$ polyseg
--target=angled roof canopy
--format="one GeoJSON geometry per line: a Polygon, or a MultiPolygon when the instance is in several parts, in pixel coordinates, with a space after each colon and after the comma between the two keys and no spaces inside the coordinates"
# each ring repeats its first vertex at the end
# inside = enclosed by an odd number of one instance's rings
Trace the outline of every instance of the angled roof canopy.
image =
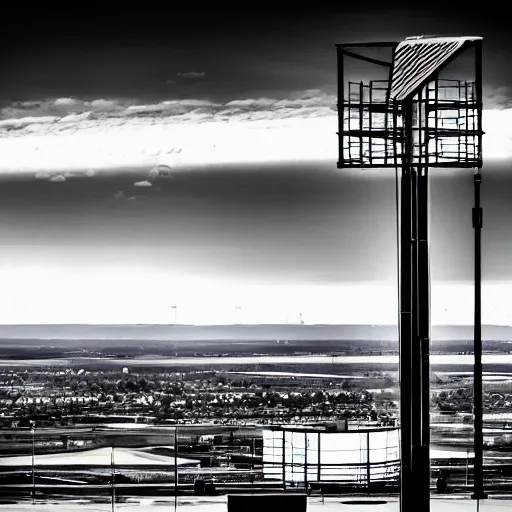
{"type": "Polygon", "coordinates": [[[414,93],[418,87],[434,74],[467,42],[483,39],[479,37],[429,37],[419,36],[405,39],[395,48],[390,95],[390,100],[403,101],[414,93]]]}

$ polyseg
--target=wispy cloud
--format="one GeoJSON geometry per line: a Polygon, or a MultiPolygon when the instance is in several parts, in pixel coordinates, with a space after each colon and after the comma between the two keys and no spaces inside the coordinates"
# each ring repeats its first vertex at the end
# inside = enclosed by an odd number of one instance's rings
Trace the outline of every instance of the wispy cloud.
{"type": "Polygon", "coordinates": [[[263,98],[238,99],[224,103],[217,103],[205,100],[193,99],[172,100],[151,104],[140,103],[135,100],[117,100],[97,99],[90,102],[72,98],[60,98],[38,102],[14,103],[0,110],[0,137],[7,135],[14,136],[16,131],[21,131],[20,135],[27,134],[26,126],[36,124],[40,126],[28,131],[32,134],[34,130],[54,133],[77,129],[79,124],[84,130],[93,125],[116,123],[116,118],[121,124],[137,118],[143,118],[153,122],[180,122],[243,121],[269,119],[284,119],[294,117],[305,118],[332,115],[335,110],[335,97],[319,90],[309,90],[296,93],[287,99],[263,98]]]}
{"type": "Polygon", "coordinates": [[[493,110],[500,110],[507,109],[512,107],[512,88],[509,86],[500,86],[496,87],[486,87],[485,92],[484,101],[484,105],[486,109],[493,110]]]}
{"type": "MultiPolygon", "coordinates": [[[[160,164],[176,167],[201,164],[293,160],[337,159],[336,128],[336,97],[321,90],[296,91],[282,98],[265,97],[236,99],[223,103],[197,99],[170,100],[149,104],[134,100],[57,98],[38,102],[16,102],[0,110],[0,172],[25,170],[62,172],[72,170],[97,169],[103,167],[148,166],[148,170],[160,164]]],[[[488,157],[506,158],[512,153],[511,109],[484,111],[485,153],[488,157]]],[[[506,92],[494,91],[495,104],[499,105],[506,92]]]]}
{"type": "Polygon", "coordinates": [[[67,181],[66,180],[66,176],[65,176],[62,174],[58,174],[50,177],[50,181],[58,183],[67,181]]]}
{"type": "Polygon", "coordinates": [[[179,72],[178,71],[177,76],[183,78],[203,78],[207,75],[206,74],[205,72],[200,72],[191,71],[187,72],[179,72]]]}

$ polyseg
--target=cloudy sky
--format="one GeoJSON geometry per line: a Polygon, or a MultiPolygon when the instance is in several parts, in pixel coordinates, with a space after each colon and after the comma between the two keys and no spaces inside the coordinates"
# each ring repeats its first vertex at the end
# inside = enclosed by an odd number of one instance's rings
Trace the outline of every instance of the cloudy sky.
{"type": "MultiPolygon", "coordinates": [[[[88,3],[86,7],[57,6],[3,13],[10,23],[2,32],[0,99],[0,290],[0,323],[71,323],[174,322],[199,323],[299,321],[339,323],[394,323],[397,319],[395,173],[337,171],[335,42],[362,40],[396,40],[419,33],[484,36],[485,135],[484,228],[484,322],[512,325],[509,300],[512,295],[512,229],[509,222],[512,179],[507,172],[512,153],[509,29],[497,10],[463,14],[455,3],[449,11],[434,3],[425,11],[401,6],[386,9],[370,2],[365,7],[261,8],[256,12],[218,7],[204,12],[163,7],[131,12],[125,7],[108,13],[101,4],[88,3]],[[172,175],[156,178],[149,171],[161,163],[171,167],[172,175]]],[[[433,323],[472,323],[471,279],[472,275],[472,173],[437,171],[432,178],[432,319],[433,323]]]]}

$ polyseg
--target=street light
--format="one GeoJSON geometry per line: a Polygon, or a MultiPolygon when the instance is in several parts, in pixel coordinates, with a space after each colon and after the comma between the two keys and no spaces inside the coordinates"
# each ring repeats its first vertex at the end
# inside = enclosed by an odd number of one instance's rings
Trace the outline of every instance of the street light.
{"type": "Polygon", "coordinates": [[[174,472],[175,486],[175,490],[174,511],[177,512],[178,490],[178,435],[178,430],[177,425],[175,425],[174,430],[174,450],[175,458],[174,456],[175,462],[174,472]]]}
{"type": "Polygon", "coordinates": [[[111,449],[111,508],[112,512],[116,511],[115,510],[116,495],[115,494],[115,470],[114,449],[114,444],[112,444],[111,449]]]}
{"type": "Polygon", "coordinates": [[[35,449],[35,421],[31,420],[30,422],[30,426],[32,437],[32,504],[35,504],[35,449]]]}

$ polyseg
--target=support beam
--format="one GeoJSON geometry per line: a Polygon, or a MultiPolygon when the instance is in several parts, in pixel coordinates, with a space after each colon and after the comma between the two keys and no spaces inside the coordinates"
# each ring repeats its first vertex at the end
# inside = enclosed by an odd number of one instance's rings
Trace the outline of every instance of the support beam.
{"type": "Polygon", "coordinates": [[[401,487],[400,506],[401,512],[417,509],[420,502],[422,512],[430,509],[429,406],[429,362],[428,351],[430,330],[428,224],[428,176],[425,166],[413,167],[414,138],[413,115],[413,102],[403,103],[405,148],[402,171],[400,215],[401,232],[400,239],[400,382],[401,460],[401,487]]]}
{"type": "Polygon", "coordinates": [[[344,55],[360,60],[371,63],[377,65],[390,68],[392,67],[392,63],[391,62],[383,61],[378,59],[374,59],[363,55],[357,54],[354,53],[347,50],[343,50],[343,48],[339,48],[339,51],[342,51],[344,55]]]}
{"type": "Polygon", "coordinates": [[[175,482],[174,489],[174,512],[178,511],[177,510],[178,494],[179,479],[178,466],[178,453],[179,447],[178,428],[176,425],[174,428],[174,478],[175,482]]]}
{"type": "Polygon", "coordinates": [[[339,47],[337,50],[337,77],[338,101],[337,105],[338,113],[338,147],[338,152],[339,156],[338,167],[342,166],[345,160],[344,145],[344,105],[345,101],[344,94],[345,96],[344,87],[344,58],[343,53],[339,47]]]}
{"type": "Polygon", "coordinates": [[[371,465],[370,458],[371,460],[370,451],[370,434],[371,433],[367,432],[366,441],[366,449],[367,447],[366,454],[366,471],[367,489],[367,493],[370,494],[371,488],[371,465]]]}
{"type": "Polygon", "coordinates": [[[419,483],[417,499],[422,502],[429,500],[430,496],[430,391],[430,362],[429,358],[430,348],[430,270],[428,233],[429,217],[428,185],[429,185],[428,169],[425,167],[418,172],[417,203],[418,209],[418,338],[416,346],[415,363],[419,377],[418,400],[420,404],[420,410],[415,427],[418,432],[417,460],[418,466],[418,472],[415,478],[419,483]]]}
{"type": "Polygon", "coordinates": [[[411,390],[411,372],[412,362],[411,357],[412,337],[412,313],[411,309],[412,297],[412,268],[411,239],[412,191],[411,168],[404,166],[401,179],[400,222],[400,324],[399,328],[400,358],[400,414],[401,436],[400,442],[401,446],[401,479],[400,512],[410,512],[414,499],[412,472],[412,450],[411,427],[412,416],[411,405],[412,401],[411,390]]]}
{"type": "Polygon", "coordinates": [[[420,474],[418,478],[421,483],[421,501],[429,502],[430,496],[430,354],[430,265],[429,232],[430,217],[429,204],[429,165],[430,161],[429,142],[429,116],[427,107],[430,100],[429,84],[425,89],[419,93],[417,106],[418,112],[418,133],[420,164],[418,171],[417,195],[418,217],[418,324],[417,364],[420,376],[419,391],[421,406],[421,416],[418,422],[419,436],[419,456],[420,474]]]}
{"type": "Polygon", "coordinates": [[[413,260],[412,256],[413,234],[413,196],[414,192],[411,163],[412,149],[412,131],[406,128],[412,125],[412,104],[404,105],[404,151],[402,161],[400,203],[400,323],[399,327],[400,361],[400,381],[401,475],[400,512],[408,512],[413,508],[414,496],[412,470],[412,346],[414,337],[412,304],[413,298],[413,260]]]}
{"type": "Polygon", "coordinates": [[[475,44],[475,73],[476,99],[478,106],[477,126],[478,134],[478,153],[479,167],[474,177],[474,201],[473,218],[474,240],[474,354],[475,361],[474,366],[474,450],[475,454],[474,473],[474,486],[473,499],[486,499],[487,496],[484,491],[483,470],[483,392],[482,375],[483,371],[482,360],[481,315],[481,230],[483,226],[483,212],[480,202],[480,188],[482,179],[480,169],[482,162],[482,107],[483,98],[482,87],[482,40],[475,44]]]}
{"type": "Polygon", "coordinates": [[[475,454],[474,471],[474,491],[472,495],[472,499],[486,499],[487,496],[484,491],[483,478],[483,387],[482,379],[483,380],[481,324],[481,230],[483,226],[482,217],[482,209],[480,205],[480,195],[481,175],[479,170],[474,176],[474,198],[475,204],[473,210],[474,248],[474,298],[475,302],[474,307],[474,450],[475,454]]]}
{"type": "Polygon", "coordinates": [[[285,435],[285,431],[283,431],[282,434],[282,480],[283,490],[286,490],[286,463],[287,465],[286,457],[285,440],[286,442],[285,435]]]}

